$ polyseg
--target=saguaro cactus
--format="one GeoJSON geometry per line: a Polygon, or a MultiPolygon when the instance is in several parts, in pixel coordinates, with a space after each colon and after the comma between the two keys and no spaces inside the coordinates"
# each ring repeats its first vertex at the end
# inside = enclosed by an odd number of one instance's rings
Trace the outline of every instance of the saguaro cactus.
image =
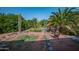
{"type": "Polygon", "coordinates": [[[21,15],[19,13],[18,18],[18,31],[21,32],[21,15]]]}

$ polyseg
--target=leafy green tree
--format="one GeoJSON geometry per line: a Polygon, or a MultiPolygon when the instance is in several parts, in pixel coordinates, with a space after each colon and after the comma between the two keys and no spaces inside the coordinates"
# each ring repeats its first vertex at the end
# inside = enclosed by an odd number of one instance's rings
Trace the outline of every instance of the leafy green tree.
{"type": "MultiPolygon", "coordinates": [[[[18,31],[18,15],[14,14],[10,14],[0,13],[0,33],[3,33],[14,32],[18,31]]],[[[22,23],[23,21],[24,23],[24,19],[21,15],[22,23]]],[[[23,29],[21,28],[25,29],[25,27],[20,28],[23,29]]],[[[22,24],[22,26],[24,26],[23,23],[22,24]]]]}
{"type": "Polygon", "coordinates": [[[47,27],[48,20],[44,19],[39,22],[42,28],[43,27],[47,27]]]}
{"type": "Polygon", "coordinates": [[[34,18],[30,21],[32,21],[33,28],[37,28],[37,18],[34,18]]]}

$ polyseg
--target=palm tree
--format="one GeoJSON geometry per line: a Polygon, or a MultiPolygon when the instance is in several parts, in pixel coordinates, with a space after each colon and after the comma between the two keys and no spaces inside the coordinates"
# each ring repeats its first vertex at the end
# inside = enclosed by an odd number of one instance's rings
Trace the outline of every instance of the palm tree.
{"type": "Polygon", "coordinates": [[[76,20],[75,15],[77,15],[78,14],[79,16],[79,11],[77,14],[76,11],[73,11],[77,8],[65,8],[64,10],[58,9],[58,12],[52,12],[52,14],[49,18],[49,23],[47,24],[52,23],[53,25],[51,26],[58,28],[56,30],[60,32],[58,33],[61,33],[63,28],[65,28],[69,30],[75,34],[76,36],[76,33],[73,28],[74,25],[75,27],[76,23],[75,24],[76,20]]]}

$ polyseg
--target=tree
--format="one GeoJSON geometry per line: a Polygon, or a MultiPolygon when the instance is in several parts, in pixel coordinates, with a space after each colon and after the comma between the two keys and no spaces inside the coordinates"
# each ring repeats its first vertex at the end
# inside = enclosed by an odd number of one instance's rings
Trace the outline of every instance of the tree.
{"type": "Polygon", "coordinates": [[[73,28],[73,26],[76,26],[76,22],[75,24],[76,20],[75,15],[79,15],[78,13],[74,13],[77,11],[73,11],[76,9],[74,8],[65,8],[62,12],[61,9],[58,9],[58,12],[52,12],[52,14],[49,18],[49,23],[48,24],[52,23],[51,24],[53,27],[55,27],[53,26],[57,27],[57,32],[58,30],[61,34],[64,28],[65,28],[69,30],[75,34],[76,36],[76,33],[73,28]]]}
{"type": "Polygon", "coordinates": [[[42,28],[43,27],[47,27],[48,20],[44,19],[39,22],[42,28]]]}
{"type": "MultiPolygon", "coordinates": [[[[3,33],[14,32],[18,31],[18,15],[14,14],[11,14],[7,13],[9,14],[1,13],[0,14],[0,33],[3,33]]],[[[20,18],[22,22],[21,26],[22,26],[20,30],[22,29],[25,30],[26,29],[25,25],[26,25],[24,22],[25,20],[21,15],[20,18]]]]}
{"type": "Polygon", "coordinates": [[[32,22],[33,28],[37,28],[37,18],[32,18],[32,22]]]}

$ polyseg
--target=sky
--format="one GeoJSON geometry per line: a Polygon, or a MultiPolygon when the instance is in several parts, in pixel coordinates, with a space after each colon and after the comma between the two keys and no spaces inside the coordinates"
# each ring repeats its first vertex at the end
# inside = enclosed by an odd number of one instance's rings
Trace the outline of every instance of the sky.
{"type": "MultiPolygon", "coordinates": [[[[22,14],[22,15],[25,19],[29,19],[36,18],[39,20],[45,19],[49,19],[48,18],[51,14],[51,12],[55,12],[58,11],[58,7],[0,7],[0,13],[9,13],[18,14],[18,13],[22,14]]],[[[59,7],[62,9],[64,8],[59,7]]],[[[79,9],[78,7],[77,9],[79,9]]]]}

